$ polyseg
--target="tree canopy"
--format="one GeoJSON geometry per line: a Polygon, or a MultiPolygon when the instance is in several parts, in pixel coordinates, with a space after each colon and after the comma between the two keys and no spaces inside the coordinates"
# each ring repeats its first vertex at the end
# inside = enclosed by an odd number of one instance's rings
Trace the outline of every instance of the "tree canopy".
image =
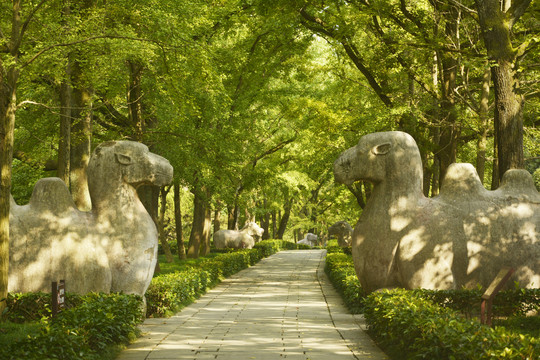
{"type": "Polygon", "coordinates": [[[369,192],[369,184],[357,184],[348,189],[333,183],[332,164],[340,152],[356,143],[364,133],[398,129],[412,134],[423,153],[425,195],[437,195],[441,178],[451,162],[473,162],[486,186],[496,188],[500,174],[510,167],[524,167],[538,178],[540,163],[540,112],[538,76],[540,4],[530,0],[383,0],[275,1],[253,0],[131,0],[105,1],[15,0],[0,4],[0,117],[1,123],[0,250],[4,290],[7,275],[9,192],[19,204],[27,201],[37,178],[57,175],[66,180],[84,208],[84,171],[90,150],[105,140],[128,139],[143,142],[171,161],[175,170],[175,185],[189,190],[195,198],[192,222],[201,222],[215,212],[216,219],[226,215],[228,228],[237,226],[245,216],[254,216],[265,225],[267,236],[299,236],[308,231],[323,234],[334,221],[346,220],[354,224],[369,192]]]}

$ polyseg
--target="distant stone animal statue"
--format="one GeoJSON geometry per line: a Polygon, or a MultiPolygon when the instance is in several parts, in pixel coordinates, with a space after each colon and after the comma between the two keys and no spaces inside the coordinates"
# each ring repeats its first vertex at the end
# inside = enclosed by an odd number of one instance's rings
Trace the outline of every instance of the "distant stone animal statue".
{"type": "Polygon", "coordinates": [[[222,248],[251,249],[255,245],[255,241],[254,237],[261,237],[265,230],[252,221],[248,221],[241,230],[224,230],[226,229],[219,230],[214,233],[213,240],[214,246],[219,249],[222,248]]]}
{"type": "Polygon", "coordinates": [[[338,245],[341,247],[346,247],[351,246],[351,242],[353,230],[351,226],[345,221],[338,221],[328,228],[328,236],[331,237],[335,236],[338,241],[338,245]]]}
{"type": "Polygon", "coordinates": [[[470,164],[452,164],[448,169],[438,197],[427,198],[423,195],[422,164],[417,144],[411,136],[402,132],[385,132],[366,135],[360,139],[358,145],[344,152],[333,164],[336,182],[351,184],[358,180],[368,180],[374,184],[373,191],[354,230],[352,244],[352,249],[356,272],[363,288],[368,292],[387,287],[446,289],[489,285],[502,267],[515,268],[513,279],[523,287],[540,287],[540,195],[534,185],[531,175],[526,170],[509,170],[504,174],[500,187],[494,191],[488,191],[483,187],[475,170],[470,164]]]}
{"type": "Polygon", "coordinates": [[[173,173],[172,167],[166,159],[150,152],[144,144],[128,141],[105,142],[97,147],[91,156],[88,167],[88,183],[93,209],[88,212],[78,211],[64,182],[58,178],[44,178],[36,183],[29,204],[19,207],[12,199],[10,215],[10,262],[8,292],[50,292],[51,281],[66,280],[66,291],[83,294],[89,292],[122,292],[144,295],[153,275],[157,258],[158,236],[155,224],[138,197],[136,189],[139,185],[150,184],[160,186],[170,183],[173,173]]]}
{"type": "Polygon", "coordinates": [[[307,245],[311,247],[316,246],[318,243],[318,236],[315,234],[311,233],[307,233],[305,237],[301,240],[296,243],[298,244],[302,244],[307,245]]]}

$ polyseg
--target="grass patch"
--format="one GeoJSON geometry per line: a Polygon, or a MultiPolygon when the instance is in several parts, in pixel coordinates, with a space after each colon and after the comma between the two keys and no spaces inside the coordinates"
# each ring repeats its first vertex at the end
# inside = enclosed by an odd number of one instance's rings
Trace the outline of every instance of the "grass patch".
{"type": "Polygon", "coordinates": [[[500,326],[517,333],[530,336],[534,338],[540,338],[540,315],[534,316],[520,316],[512,317],[505,319],[493,319],[493,326],[500,326]]]}
{"type": "Polygon", "coordinates": [[[41,329],[43,328],[43,324],[40,322],[16,323],[11,322],[7,321],[8,322],[0,322],[0,348],[4,348],[14,343],[22,340],[30,336],[34,336],[40,333],[41,329]]]}

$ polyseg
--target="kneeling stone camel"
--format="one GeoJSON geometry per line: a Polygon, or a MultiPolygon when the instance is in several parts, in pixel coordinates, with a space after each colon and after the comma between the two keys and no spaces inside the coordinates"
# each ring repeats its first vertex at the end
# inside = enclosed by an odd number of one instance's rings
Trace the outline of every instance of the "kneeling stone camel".
{"type": "Polygon", "coordinates": [[[443,181],[439,196],[427,199],[422,192],[422,164],[417,144],[411,136],[402,132],[372,133],[361,138],[358,145],[344,152],[333,165],[336,182],[350,184],[358,180],[367,180],[374,184],[372,194],[354,230],[352,248],[356,272],[363,288],[368,292],[387,287],[443,289],[482,286],[487,287],[503,266],[516,269],[512,279],[519,282],[520,287],[540,287],[540,195],[534,185],[531,175],[526,170],[509,170],[504,175],[500,187],[494,191],[488,191],[482,185],[474,167],[469,164],[451,164],[443,181]]]}
{"type": "Polygon", "coordinates": [[[117,141],[100,144],[94,151],[88,164],[88,182],[92,205],[91,212],[82,212],[77,209],[64,182],[58,178],[47,178],[39,180],[36,184],[29,204],[19,207],[12,199],[10,215],[10,262],[8,292],[23,292],[50,291],[51,281],[65,279],[67,291],[84,294],[91,291],[102,292],[121,292],[144,295],[151,280],[157,259],[157,231],[153,221],[138,198],[136,188],[142,184],[165,185],[172,181],[173,169],[166,159],[150,152],[144,144],[128,141],[117,141]]]}

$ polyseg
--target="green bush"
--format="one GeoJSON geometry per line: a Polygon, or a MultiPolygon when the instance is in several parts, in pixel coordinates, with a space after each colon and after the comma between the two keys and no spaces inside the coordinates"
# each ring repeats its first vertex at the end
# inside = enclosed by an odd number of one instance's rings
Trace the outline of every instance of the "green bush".
{"type": "MultiPolygon", "coordinates": [[[[532,311],[540,311],[540,289],[527,289],[515,287],[516,288],[499,292],[494,298],[492,311],[495,316],[520,316],[532,311]]],[[[470,290],[466,289],[456,290],[430,290],[422,289],[420,290],[413,290],[421,296],[432,301],[437,304],[460,312],[468,317],[479,314],[482,300],[483,289],[474,289],[470,290]]]]}
{"type": "Polygon", "coordinates": [[[346,247],[342,247],[338,245],[338,241],[336,240],[329,240],[327,243],[326,247],[327,253],[344,253],[350,255],[352,254],[352,250],[351,246],[346,247]]]}
{"type": "MultiPolygon", "coordinates": [[[[3,319],[15,323],[21,323],[25,322],[38,321],[43,318],[50,317],[51,313],[52,303],[51,294],[48,294],[39,292],[37,293],[8,293],[7,301],[7,306],[3,315],[3,319]]],[[[65,294],[65,304],[66,308],[70,308],[75,307],[81,304],[82,300],[80,295],[69,293],[65,294]]]]}
{"type": "Polygon", "coordinates": [[[336,289],[341,295],[349,310],[354,314],[361,313],[363,309],[363,303],[364,293],[361,287],[355,272],[353,261],[351,256],[340,252],[326,254],[325,272],[336,289]]]}
{"type": "Polygon", "coordinates": [[[102,359],[114,345],[128,343],[129,339],[134,338],[137,328],[142,319],[141,305],[143,300],[136,295],[113,294],[98,294],[92,293],[80,297],[80,305],[62,311],[53,319],[42,319],[43,326],[40,334],[32,336],[0,349],[0,359],[19,359],[38,360],[47,359],[84,360],[102,359]]]}
{"type": "Polygon", "coordinates": [[[536,338],[512,332],[500,327],[492,328],[482,325],[478,321],[463,318],[460,314],[451,309],[439,306],[422,296],[421,292],[399,290],[375,292],[365,298],[364,314],[370,331],[386,350],[400,358],[449,359],[536,359],[540,352],[540,341],[536,338]]]}
{"type": "Polygon", "coordinates": [[[337,240],[329,240],[326,245],[327,254],[336,253],[343,253],[343,249],[339,246],[337,240]]]}

